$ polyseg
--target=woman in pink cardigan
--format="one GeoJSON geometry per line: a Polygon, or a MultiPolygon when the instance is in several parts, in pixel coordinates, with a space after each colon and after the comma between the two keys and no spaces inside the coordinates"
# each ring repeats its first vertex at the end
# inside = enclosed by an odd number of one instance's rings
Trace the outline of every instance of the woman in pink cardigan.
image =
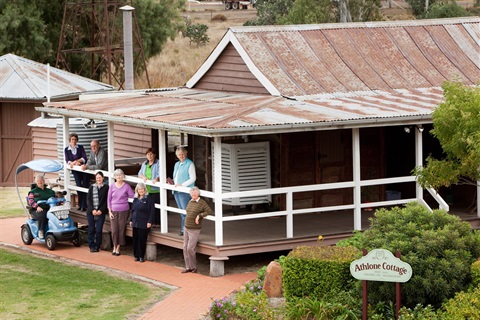
{"type": "Polygon", "coordinates": [[[129,216],[130,210],[130,206],[128,199],[134,197],[134,193],[130,185],[124,182],[125,174],[121,169],[116,169],[114,172],[114,177],[116,181],[110,185],[108,193],[108,208],[111,225],[113,248],[112,255],[119,256],[120,254],[120,246],[125,244],[125,230],[129,216]]]}

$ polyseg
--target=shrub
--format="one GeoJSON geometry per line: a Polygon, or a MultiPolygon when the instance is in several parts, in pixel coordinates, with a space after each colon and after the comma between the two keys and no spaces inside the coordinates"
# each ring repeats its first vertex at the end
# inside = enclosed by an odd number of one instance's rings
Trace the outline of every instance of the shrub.
{"type": "Polygon", "coordinates": [[[259,292],[258,294],[252,291],[248,290],[246,291],[242,291],[236,294],[235,299],[236,302],[235,313],[240,319],[257,320],[264,320],[275,319],[275,315],[272,309],[269,308],[268,297],[264,291],[259,292]]]}
{"type": "Polygon", "coordinates": [[[209,41],[210,40],[207,34],[208,28],[208,26],[204,24],[192,24],[187,26],[186,34],[184,35],[190,39],[190,45],[193,41],[197,46],[202,46],[206,45],[209,41]]]}
{"type": "Polygon", "coordinates": [[[355,230],[352,236],[348,238],[341,240],[340,241],[336,243],[336,246],[342,247],[346,247],[351,246],[359,248],[363,238],[363,232],[358,230],[355,230]]]}
{"type": "Polygon", "coordinates": [[[348,290],[355,284],[354,279],[351,277],[349,267],[352,261],[361,256],[361,252],[357,249],[353,247],[344,247],[318,246],[304,247],[300,246],[290,252],[287,257],[281,262],[282,268],[282,275],[284,294],[287,301],[293,297],[303,297],[307,296],[320,297],[330,292],[336,292],[348,290]]]}
{"type": "Polygon", "coordinates": [[[476,288],[467,292],[461,292],[456,294],[454,298],[449,300],[443,305],[444,313],[442,319],[448,320],[469,319],[480,319],[480,287],[476,287],[476,288]]]}
{"type": "Polygon", "coordinates": [[[430,6],[425,16],[426,19],[449,18],[454,17],[463,17],[470,16],[470,14],[467,10],[460,6],[455,2],[450,3],[436,3],[430,6]]]}
{"type": "Polygon", "coordinates": [[[439,317],[434,309],[431,305],[429,305],[425,307],[419,304],[412,310],[408,308],[404,307],[400,308],[398,320],[435,320],[439,319],[439,317]]]}
{"type": "Polygon", "coordinates": [[[211,21],[218,21],[222,22],[227,21],[227,17],[225,15],[221,14],[218,14],[214,15],[211,19],[211,21]]]}
{"type": "MultiPolygon", "coordinates": [[[[479,255],[480,245],[480,238],[477,233],[472,233],[468,222],[463,222],[456,216],[450,215],[442,210],[435,210],[431,212],[417,202],[408,204],[405,208],[394,207],[390,210],[382,209],[377,211],[371,221],[371,228],[365,231],[361,247],[370,250],[378,248],[388,249],[392,252],[399,250],[402,255],[402,260],[410,264],[413,272],[412,278],[406,283],[402,284],[402,297],[405,307],[413,308],[418,304],[426,305],[430,304],[438,309],[442,302],[452,297],[455,293],[466,289],[471,281],[471,276],[470,266],[479,255]]],[[[374,305],[380,301],[395,301],[395,284],[386,282],[369,282],[369,299],[374,305]]]]}
{"type": "Polygon", "coordinates": [[[478,260],[472,264],[471,268],[472,278],[472,282],[473,286],[477,287],[480,286],[480,260],[478,260]]]}
{"type": "Polygon", "coordinates": [[[354,320],[361,318],[361,314],[357,314],[349,308],[344,303],[338,302],[333,302],[327,299],[323,299],[319,300],[314,298],[305,297],[303,298],[294,297],[286,304],[285,313],[286,318],[292,320],[315,319],[322,320],[337,319],[354,320]]]}
{"type": "Polygon", "coordinates": [[[209,314],[212,319],[216,319],[223,320],[231,319],[232,315],[234,315],[234,310],[237,302],[231,301],[226,297],[225,297],[221,299],[217,299],[213,300],[211,306],[210,304],[209,314]]]}

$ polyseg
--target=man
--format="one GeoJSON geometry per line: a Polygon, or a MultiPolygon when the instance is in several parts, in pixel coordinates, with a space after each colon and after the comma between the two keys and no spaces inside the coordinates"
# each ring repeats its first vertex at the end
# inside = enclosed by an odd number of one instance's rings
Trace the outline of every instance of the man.
{"type": "Polygon", "coordinates": [[[203,199],[200,199],[200,191],[197,187],[193,187],[190,191],[191,200],[189,202],[186,209],[186,214],[184,232],[184,239],[183,252],[185,263],[185,269],[183,269],[181,273],[197,273],[196,249],[202,225],[203,218],[214,213],[213,211],[203,199]]]}
{"type": "Polygon", "coordinates": [[[38,226],[38,237],[42,240],[44,237],[45,227],[47,223],[47,219],[46,215],[50,207],[50,205],[45,202],[37,203],[41,200],[47,200],[50,198],[55,196],[55,192],[51,189],[45,186],[45,180],[43,175],[40,174],[35,177],[35,181],[36,185],[28,194],[28,204],[30,207],[30,213],[33,219],[37,220],[38,226]]]}
{"type": "Polygon", "coordinates": [[[86,163],[82,165],[82,171],[87,169],[92,170],[101,170],[108,171],[108,159],[106,151],[100,146],[100,142],[97,140],[92,140],[90,144],[91,150],[88,159],[86,163]]]}

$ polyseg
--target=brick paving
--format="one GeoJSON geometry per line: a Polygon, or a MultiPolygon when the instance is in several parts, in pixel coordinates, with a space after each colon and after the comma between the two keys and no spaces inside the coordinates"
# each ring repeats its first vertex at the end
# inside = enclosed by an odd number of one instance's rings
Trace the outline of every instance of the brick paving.
{"type": "Polygon", "coordinates": [[[199,319],[206,315],[212,300],[228,296],[247,282],[254,279],[257,274],[252,272],[228,275],[221,277],[211,277],[200,274],[180,274],[181,268],[165,265],[161,263],[147,261],[142,264],[134,262],[130,255],[112,256],[110,252],[104,251],[92,254],[87,246],[75,247],[71,244],[59,242],[55,250],[49,251],[45,245],[34,240],[32,244],[27,246],[21,241],[20,230],[21,226],[25,221],[25,217],[0,219],[0,245],[27,249],[34,253],[43,254],[47,253],[64,259],[104,267],[154,280],[165,284],[173,288],[172,292],[165,298],[153,306],[138,318],[144,320],[156,319],[167,320],[192,320],[199,319]]]}

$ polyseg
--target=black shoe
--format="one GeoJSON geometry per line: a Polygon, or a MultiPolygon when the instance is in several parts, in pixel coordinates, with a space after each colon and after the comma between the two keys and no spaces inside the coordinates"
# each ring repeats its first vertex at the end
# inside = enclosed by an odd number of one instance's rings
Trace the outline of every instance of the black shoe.
{"type": "Polygon", "coordinates": [[[142,263],[146,262],[145,261],[144,258],[139,258],[139,262],[142,263]]]}
{"type": "Polygon", "coordinates": [[[81,211],[86,212],[87,209],[85,208],[81,208],[81,211]]]}
{"type": "Polygon", "coordinates": [[[90,248],[90,252],[93,253],[95,252],[95,249],[94,248],[90,248]]]}
{"type": "Polygon", "coordinates": [[[180,272],[183,274],[183,273],[187,273],[192,272],[192,269],[184,269],[180,272]]]}
{"type": "Polygon", "coordinates": [[[92,252],[99,252],[99,248],[95,248],[93,249],[94,251],[92,252]]]}
{"type": "Polygon", "coordinates": [[[179,236],[183,236],[184,234],[184,232],[180,231],[178,233],[179,236]]]}
{"type": "Polygon", "coordinates": [[[113,250],[112,255],[115,256],[116,254],[115,250],[114,252],[113,250]]]}
{"type": "Polygon", "coordinates": [[[197,269],[195,268],[193,269],[191,269],[192,274],[193,273],[197,273],[197,269]]]}
{"type": "Polygon", "coordinates": [[[120,256],[121,255],[118,251],[117,253],[116,251],[115,256],[120,256]]]}
{"type": "Polygon", "coordinates": [[[135,257],[134,260],[136,262],[140,261],[139,260],[139,258],[135,257]]]}
{"type": "Polygon", "coordinates": [[[81,211],[81,208],[79,207],[76,208],[77,211],[81,211]]]}

